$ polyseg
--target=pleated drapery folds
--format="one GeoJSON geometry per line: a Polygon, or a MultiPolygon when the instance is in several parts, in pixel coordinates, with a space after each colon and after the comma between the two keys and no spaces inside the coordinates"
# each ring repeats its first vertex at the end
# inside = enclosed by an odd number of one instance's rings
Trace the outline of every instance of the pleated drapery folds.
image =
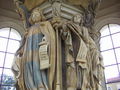
{"type": "Polygon", "coordinates": [[[23,39],[24,44],[23,44],[21,49],[18,50],[23,54],[19,55],[16,55],[15,58],[12,68],[13,71],[15,75],[19,89],[17,90],[75,90],[79,89],[84,90],[90,89],[88,90],[100,90],[99,87],[100,83],[99,82],[101,79],[101,72],[103,69],[101,62],[99,58],[99,51],[98,51],[95,43],[91,37],[89,35],[87,28],[83,27],[77,25],[72,22],[63,22],[61,26],[55,26],[48,21],[42,21],[44,22],[35,23],[35,25],[31,26],[29,29],[28,33],[26,34],[26,38],[23,39]],[[45,37],[46,38],[48,45],[49,66],[47,68],[43,69],[40,68],[41,63],[39,53],[39,44],[42,43],[42,39],[45,37]],[[63,76],[64,73],[64,78],[63,76]]]}

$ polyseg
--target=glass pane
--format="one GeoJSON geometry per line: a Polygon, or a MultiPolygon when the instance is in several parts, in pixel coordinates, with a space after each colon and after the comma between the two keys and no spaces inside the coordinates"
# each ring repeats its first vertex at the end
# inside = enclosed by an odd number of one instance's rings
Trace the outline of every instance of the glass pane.
{"type": "Polygon", "coordinates": [[[20,43],[17,41],[13,40],[9,40],[8,47],[7,53],[8,52],[15,53],[16,51],[19,47],[20,43]]]}
{"type": "Polygon", "coordinates": [[[14,54],[9,54],[7,53],[5,61],[5,66],[3,67],[10,68],[11,68],[13,62],[14,56],[14,54]]]}
{"type": "Polygon", "coordinates": [[[4,67],[3,66],[4,61],[5,53],[0,52],[0,67],[4,67]]]}
{"type": "Polygon", "coordinates": [[[120,33],[112,35],[113,43],[114,43],[114,47],[120,47],[120,33]]]}
{"type": "Polygon", "coordinates": [[[119,68],[120,71],[120,64],[118,64],[119,68]]]}
{"type": "Polygon", "coordinates": [[[3,68],[0,68],[0,75],[1,77],[2,73],[3,68]]]}
{"type": "Polygon", "coordinates": [[[1,81],[2,71],[4,69],[0,68],[0,83],[1,85],[1,81]]]}
{"type": "Polygon", "coordinates": [[[108,25],[107,25],[103,27],[100,32],[101,32],[101,37],[104,36],[111,34],[110,33],[108,27],[108,25]]]}
{"type": "Polygon", "coordinates": [[[11,27],[10,38],[14,39],[21,40],[21,36],[20,35],[17,31],[12,28],[11,27]]]}
{"type": "Polygon", "coordinates": [[[106,67],[105,68],[105,75],[106,79],[109,79],[114,78],[119,76],[119,74],[118,70],[117,65],[112,66],[106,67]]]}
{"type": "Polygon", "coordinates": [[[0,39],[0,51],[6,51],[7,41],[9,39],[1,38],[0,39]]]}
{"type": "Polygon", "coordinates": [[[8,37],[9,35],[10,28],[3,28],[1,29],[0,30],[0,36],[4,37],[8,37]]]}
{"type": "Polygon", "coordinates": [[[112,90],[111,87],[107,87],[107,90],[112,90]]]}
{"type": "Polygon", "coordinates": [[[110,36],[105,37],[101,38],[100,43],[101,51],[113,48],[110,36]]]}
{"type": "Polygon", "coordinates": [[[110,51],[106,51],[101,53],[103,57],[103,61],[105,66],[107,65],[116,64],[116,59],[115,58],[114,51],[112,50],[108,50],[110,51]]]}
{"type": "Polygon", "coordinates": [[[13,84],[15,83],[14,76],[11,70],[12,69],[4,69],[3,75],[2,82],[3,85],[8,84],[6,85],[10,84],[8,85],[13,84]]]}
{"type": "Polygon", "coordinates": [[[109,23],[110,27],[111,34],[118,32],[120,32],[120,25],[114,24],[110,24],[109,23]]]}
{"type": "Polygon", "coordinates": [[[120,48],[116,48],[118,49],[115,49],[115,51],[118,63],[120,63],[120,48]]]}
{"type": "Polygon", "coordinates": [[[0,90],[16,90],[15,87],[9,86],[1,86],[1,89],[0,90]]]}

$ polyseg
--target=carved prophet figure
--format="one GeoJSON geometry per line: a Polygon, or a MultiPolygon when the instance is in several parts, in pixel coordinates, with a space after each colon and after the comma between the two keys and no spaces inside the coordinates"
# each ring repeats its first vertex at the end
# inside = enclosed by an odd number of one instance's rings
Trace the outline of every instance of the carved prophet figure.
{"type": "Polygon", "coordinates": [[[18,11],[23,20],[25,25],[26,33],[23,38],[20,48],[17,51],[15,55],[14,61],[12,66],[12,70],[15,76],[16,80],[16,86],[17,90],[103,90],[101,89],[101,85],[103,70],[103,66],[101,56],[99,50],[93,37],[92,38],[90,32],[91,34],[93,27],[94,21],[96,8],[97,8],[100,1],[98,0],[81,0],[77,1],[71,0],[36,0],[32,1],[26,0],[15,0],[15,4],[17,5],[18,11]]]}

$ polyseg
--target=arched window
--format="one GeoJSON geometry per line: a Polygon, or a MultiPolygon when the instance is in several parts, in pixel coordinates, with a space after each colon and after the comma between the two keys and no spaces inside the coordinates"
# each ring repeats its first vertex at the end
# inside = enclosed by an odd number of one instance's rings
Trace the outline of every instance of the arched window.
{"type": "Polygon", "coordinates": [[[13,84],[15,83],[13,76],[13,74],[11,70],[11,66],[13,61],[14,55],[16,51],[19,47],[21,38],[20,34],[14,29],[12,28],[1,28],[0,31],[0,90],[14,90],[13,84]]]}
{"type": "Polygon", "coordinates": [[[101,29],[101,38],[100,42],[102,57],[103,55],[103,60],[105,68],[105,73],[106,83],[115,82],[116,82],[120,81],[120,25],[114,24],[109,24],[105,26],[101,29]]]}

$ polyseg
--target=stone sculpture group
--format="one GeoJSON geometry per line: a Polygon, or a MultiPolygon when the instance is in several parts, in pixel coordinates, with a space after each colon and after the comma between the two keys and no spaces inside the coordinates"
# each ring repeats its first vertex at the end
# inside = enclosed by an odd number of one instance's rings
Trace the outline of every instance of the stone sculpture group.
{"type": "Polygon", "coordinates": [[[94,29],[94,21],[96,10],[99,5],[100,1],[98,0],[42,0],[15,0],[16,8],[17,6],[17,11],[20,15],[24,23],[26,32],[21,43],[20,47],[17,51],[15,55],[14,61],[12,66],[12,70],[15,76],[16,80],[16,86],[17,90],[102,90],[101,82],[103,78],[103,70],[104,68],[102,62],[102,58],[99,51],[99,47],[97,44],[97,40],[96,38],[97,36],[94,29]]]}

